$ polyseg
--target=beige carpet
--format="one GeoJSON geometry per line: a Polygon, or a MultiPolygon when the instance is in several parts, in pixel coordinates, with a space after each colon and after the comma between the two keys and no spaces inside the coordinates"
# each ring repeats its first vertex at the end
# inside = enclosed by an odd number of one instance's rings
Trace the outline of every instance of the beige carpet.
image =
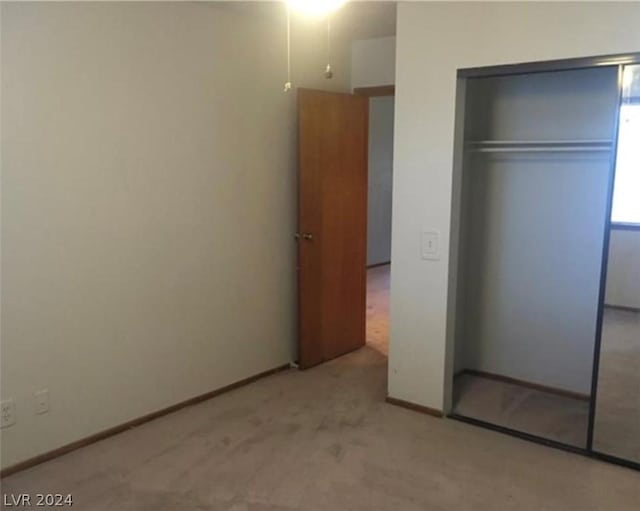
{"type": "Polygon", "coordinates": [[[596,410],[594,449],[612,455],[632,460],[640,463],[640,313],[606,308],[605,312],[602,339],[602,353],[600,363],[600,374],[596,410]]]}
{"type": "Polygon", "coordinates": [[[462,374],[456,378],[454,386],[454,411],[458,414],[581,448],[586,448],[589,406],[589,402],[575,399],[470,374],[462,374]]]}
{"type": "MultiPolygon", "coordinates": [[[[640,314],[607,308],[605,312],[602,341],[601,362],[595,425],[594,450],[640,463],[640,314]]],[[[589,406],[586,402],[473,375],[464,374],[457,378],[454,387],[454,409],[456,413],[582,448],[586,447],[589,406]]]]}
{"type": "Polygon", "coordinates": [[[635,511],[640,500],[640,473],[450,420],[433,418],[385,403],[387,365],[386,352],[388,299],[383,294],[388,285],[388,268],[370,272],[368,347],[307,371],[287,371],[170,415],[3,480],[4,493],[73,493],[75,510],[160,511],[222,510],[235,511],[353,510],[374,511],[476,510],[481,511],[635,511]]]}
{"type": "Polygon", "coordinates": [[[385,265],[372,268],[367,270],[367,312],[366,316],[367,326],[366,330],[367,344],[377,351],[388,356],[389,316],[389,298],[390,276],[390,265],[385,265]]]}
{"type": "Polygon", "coordinates": [[[75,510],[146,511],[233,510],[277,511],[310,510],[423,511],[427,510],[538,511],[615,511],[637,510],[640,499],[640,474],[634,471],[535,444],[451,420],[438,419],[386,404],[386,357],[368,347],[305,372],[288,371],[183,410],[3,480],[3,492],[72,492],[75,510]]]}

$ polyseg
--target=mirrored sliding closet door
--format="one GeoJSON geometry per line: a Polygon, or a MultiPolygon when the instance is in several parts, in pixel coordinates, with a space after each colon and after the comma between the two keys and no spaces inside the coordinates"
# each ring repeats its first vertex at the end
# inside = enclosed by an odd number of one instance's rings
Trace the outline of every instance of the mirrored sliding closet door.
{"type": "Polygon", "coordinates": [[[594,357],[598,319],[600,286],[610,188],[611,160],[619,95],[617,66],[466,79],[465,126],[465,148],[462,175],[461,225],[453,414],[543,440],[586,450],[587,446],[594,357]]]}
{"type": "Polygon", "coordinates": [[[600,345],[594,427],[593,451],[635,463],[640,463],[640,65],[623,67],[622,82],[622,99],[620,109],[613,199],[609,241],[601,340],[600,345]]]}

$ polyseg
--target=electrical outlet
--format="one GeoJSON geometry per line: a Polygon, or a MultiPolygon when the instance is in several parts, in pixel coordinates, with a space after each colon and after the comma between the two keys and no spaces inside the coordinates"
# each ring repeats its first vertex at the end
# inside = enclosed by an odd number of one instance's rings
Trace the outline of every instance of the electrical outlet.
{"type": "Polygon", "coordinates": [[[8,399],[0,402],[0,427],[4,428],[11,426],[16,423],[15,410],[15,404],[13,399],[8,399]]]}
{"type": "Polygon", "coordinates": [[[36,404],[36,413],[39,414],[47,413],[49,410],[49,393],[48,389],[43,389],[35,392],[36,404]]]}

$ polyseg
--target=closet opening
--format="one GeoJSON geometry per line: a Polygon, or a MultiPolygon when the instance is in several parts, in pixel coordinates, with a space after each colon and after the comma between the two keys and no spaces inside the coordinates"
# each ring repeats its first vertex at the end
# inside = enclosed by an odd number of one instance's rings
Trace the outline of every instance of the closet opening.
{"type": "MultiPolygon", "coordinates": [[[[453,212],[459,236],[451,257],[455,306],[451,417],[563,449],[601,457],[636,468],[640,458],[640,407],[638,395],[640,360],[633,358],[637,349],[640,357],[640,335],[634,318],[613,318],[607,299],[614,291],[618,277],[628,284],[639,269],[616,262],[625,251],[618,250],[616,215],[625,215],[628,232],[640,235],[634,209],[640,202],[640,167],[636,151],[640,118],[637,114],[640,54],[460,70],[456,134],[458,151],[453,193],[460,203],[453,212]]],[[[640,299],[640,286],[627,292],[640,299]]],[[[633,264],[640,261],[639,245],[633,264]]]]}

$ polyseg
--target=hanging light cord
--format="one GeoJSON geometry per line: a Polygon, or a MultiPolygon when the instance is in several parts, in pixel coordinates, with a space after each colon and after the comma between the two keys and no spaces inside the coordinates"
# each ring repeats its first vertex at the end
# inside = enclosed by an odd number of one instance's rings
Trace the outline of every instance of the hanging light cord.
{"type": "Polygon", "coordinates": [[[333,74],[331,67],[330,61],[331,53],[331,46],[330,42],[331,34],[331,18],[330,13],[327,17],[327,65],[325,71],[325,78],[329,79],[332,78],[333,74]]]}
{"type": "Polygon", "coordinates": [[[327,15],[327,63],[329,66],[330,62],[330,56],[331,48],[330,44],[331,26],[331,19],[330,15],[327,15]]]}
{"type": "Polygon", "coordinates": [[[291,32],[290,6],[288,2],[286,4],[286,20],[287,28],[286,32],[287,58],[287,80],[284,85],[284,92],[290,91],[292,86],[291,81],[291,43],[290,45],[291,36],[290,32],[291,32]]]}

